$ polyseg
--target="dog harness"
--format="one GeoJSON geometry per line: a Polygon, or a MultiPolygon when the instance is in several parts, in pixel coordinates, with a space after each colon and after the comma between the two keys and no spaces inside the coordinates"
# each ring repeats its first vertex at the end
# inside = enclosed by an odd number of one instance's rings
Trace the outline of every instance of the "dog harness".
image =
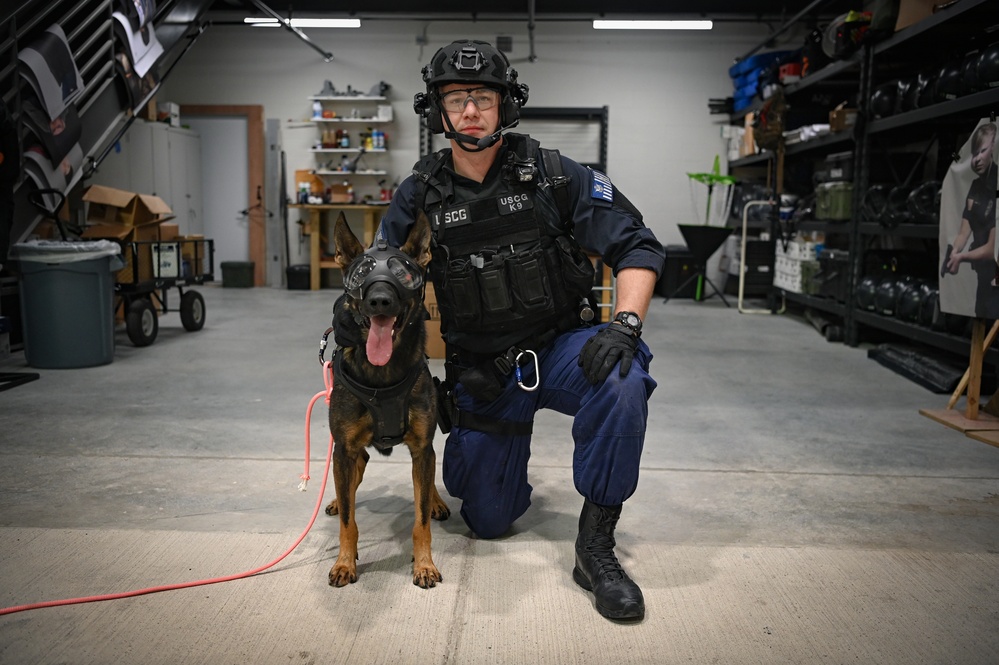
{"type": "Polygon", "coordinates": [[[371,388],[360,383],[348,374],[343,362],[341,353],[336,353],[334,359],[334,385],[340,384],[359,400],[367,409],[372,418],[373,426],[372,445],[381,452],[387,452],[394,446],[402,442],[405,434],[408,430],[409,410],[412,388],[421,374],[429,371],[425,363],[416,364],[401,382],[384,388],[371,388]]]}

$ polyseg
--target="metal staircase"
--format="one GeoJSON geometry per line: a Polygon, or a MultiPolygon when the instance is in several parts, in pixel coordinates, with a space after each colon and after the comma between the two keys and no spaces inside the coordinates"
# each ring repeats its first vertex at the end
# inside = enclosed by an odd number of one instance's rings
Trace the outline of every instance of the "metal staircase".
{"type": "MultiPolygon", "coordinates": [[[[155,79],[136,98],[130,98],[122,76],[116,73],[115,51],[124,49],[113,13],[121,7],[132,6],[132,0],[10,0],[10,5],[21,4],[6,16],[0,16],[0,96],[17,124],[22,151],[35,140],[23,123],[24,99],[32,94],[30,86],[20,74],[19,52],[33,43],[51,26],[58,24],[64,33],[83,83],[82,91],[74,101],[82,128],[79,144],[84,156],[83,164],[67,176],[64,194],[72,204],[81,194],[85,182],[131,123],[154,97],[159,85],[207,27],[205,16],[213,0],[147,0],[146,5],[154,8],[151,23],[163,51],[151,68],[155,79]]],[[[14,191],[14,217],[8,232],[10,245],[19,242],[31,233],[44,214],[27,199],[36,186],[23,169],[14,191]]],[[[4,235],[4,220],[0,217],[0,241],[4,235]]],[[[20,156],[22,168],[25,156],[20,156]]]]}

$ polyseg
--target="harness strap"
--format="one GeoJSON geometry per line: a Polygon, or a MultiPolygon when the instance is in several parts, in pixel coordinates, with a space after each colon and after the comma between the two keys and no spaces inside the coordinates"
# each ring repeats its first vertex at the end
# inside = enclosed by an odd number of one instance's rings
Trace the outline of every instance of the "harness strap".
{"type": "Polygon", "coordinates": [[[545,172],[552,186],[552,192],[558,208],[563,228],[571,232],[573,227],[569,195],[569,177],[564,175],[561,164],[560,153],[557,149],[540,148],[545,172]]]}
{"type": "Polygon", "coordinates": [[[368,409],[373,421],[373,445],[378,449],[383,451],[402,442],[405,434],[408,430],[409,406],[412,388],[421,373],[428,370],[425,364],[416,364],[402,381],[394,385],[383,388],[371,388],[360,383],[345,371],[341,353],[337,352],[334,358],[334,371],[335,381],[343,386],[368,409]]]}

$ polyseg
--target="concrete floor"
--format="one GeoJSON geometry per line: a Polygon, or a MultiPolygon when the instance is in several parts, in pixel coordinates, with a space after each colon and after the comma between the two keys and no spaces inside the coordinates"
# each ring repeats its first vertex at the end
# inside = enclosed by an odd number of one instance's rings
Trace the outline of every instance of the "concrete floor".
{"type": "MultiPolygon", "coordinates": [[[[493,541],[472,540],[438,477],[438,487],[454,512],[450,521],[433,524],[433,552],[445,582],[430,591],[412,586],[410,573],[411,485],[407,455],[374,456],[359,492],[360,579],[345,589],[330,588],[325,578],[337,552],[337,522],[322,514],[292,554],[254,578],[117,600],[0,615],[0,663],[232,663],[899,663],[995,663],[999,654],[999,451],[919,415],[918,408],[944,408],[947,396],[935,395],[868,359],[864,350],[826,342],[813,328],[790,316],[740,314],[715,300],[655,302],[645,324],[657,380],[640,485],[618,526],[619,555],[646,595],[648,617],[638,625],[617,625],[601,618],[570,576],[579,499],[571,485],[569,419],[544,411],[538,418],[531,462],[534,503],[509,536],[493,541]]],[[[306,529],[319,497],[328,434],[321,402],[312,420],[311,485],[301,493],[306,405],[324,387],[316,353],[336,293],[225,288],[204,286],[208,323],[203,332],[185,333],[175,312],[162,317],[159,339],[149,348],[134,348],[120,329],[113,363],[91,369],[41,370],[41,379],[0,394],[0,607],[118,592],[242,573],[278,559],[306,529]]],[[[29,371],[18,352],[0,364],[0,371],[29,371]]]]}

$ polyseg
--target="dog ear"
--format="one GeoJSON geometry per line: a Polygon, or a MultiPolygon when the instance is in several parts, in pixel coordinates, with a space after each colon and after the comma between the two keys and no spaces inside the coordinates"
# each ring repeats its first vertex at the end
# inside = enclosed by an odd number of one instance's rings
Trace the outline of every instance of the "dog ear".
{"type": "Polygon", "coordinates": [[[429,221],[424,211],[418,211],[416,220],[410,230],[406,241],[401,248],[402,251],[414,259],[420,266],[425,268],[431,260],[430,245],[431,234],[429,221]]]}
{"type": "Polygon", "coordinates": [[[334,242],[335,246],[334,255],[334,259],[341,269],[346,269],[356,257],[364,252],[364,248],[350,229],[343,212],[341,211],[336,220],[334,230],[334,242]]]}

